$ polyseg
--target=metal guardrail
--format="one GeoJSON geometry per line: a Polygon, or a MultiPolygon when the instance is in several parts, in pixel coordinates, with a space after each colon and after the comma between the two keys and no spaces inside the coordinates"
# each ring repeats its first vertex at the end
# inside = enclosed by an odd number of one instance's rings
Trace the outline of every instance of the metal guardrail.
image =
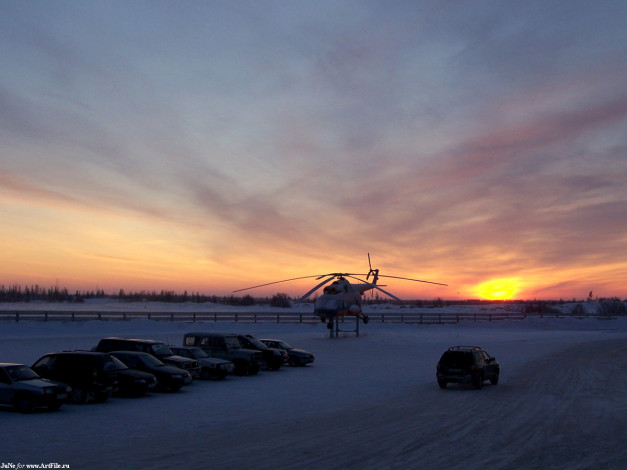
{"type": "MultiPolygon", "coordinates": [[[[145,319],[158,321],[197,322],[282,323],[304,323],[311,324],[321,322],[318,318],[309,313],[282,311],[256,312],[185,312],[177,311],[167,312],[123,311],[74,311],[8,310],[0,312],[0,321],[86,321],[90,320],[111,321],[121,321],[135,319],[145,319]]],[[[476,313],[459,313],[379,312],[368,314],[370,322],[379,323],[445,324],[458,323],[462,321],[486,321],[490,322],[506,320],[522,320],[528,317],[541,318],[586,318],[592,315],[540,314],[529,314],[518,312],[488,313],[484,312],[476,313]]],[[[353,321],[353,317],[349,317],[345,321],[353,321]]]]}
{"type": "Polygon", "coordinates": [[[136,319],[145,319],[159,321],[197,322],[268,322],[311,323],[320,321],[311,314],[288,312],[184,312],[179,311],[165,312],[125,311],[40,311],[15,310],[17,311],[0,311],[0,321],[86,321],[90,320],[113,321],[120,321],[136,319]]]}

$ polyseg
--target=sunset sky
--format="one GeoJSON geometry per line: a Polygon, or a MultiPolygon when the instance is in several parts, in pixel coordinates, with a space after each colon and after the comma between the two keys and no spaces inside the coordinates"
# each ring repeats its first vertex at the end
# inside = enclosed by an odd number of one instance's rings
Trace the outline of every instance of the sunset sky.
{"type": "MultiPolygon", "coordinates": [[[[185,290],[220,295],[255,284],[329,272],[368,272],[368,252],[380,273],[446,283],[448,287],[396,280],[385,281],[386,289],[405,299],[505,297],[539,299],[627,296],[627,1],[223,1],[7,1],[0,6],[0,285],[59,285],[73,290],[185,290]]],[[[254,295],[303,294],[316,282],[304,280],[249,292],[254,295]]]]}

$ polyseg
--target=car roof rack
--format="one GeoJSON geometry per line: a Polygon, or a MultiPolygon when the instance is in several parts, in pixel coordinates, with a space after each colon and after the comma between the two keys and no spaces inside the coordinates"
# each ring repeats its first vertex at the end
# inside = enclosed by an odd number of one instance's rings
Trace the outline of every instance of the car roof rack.
{"type": "Polygon", "coordinates": [[[479,351],[483,349],[477,346],[453,346],[455,347],[451,347],[447,350],[452,351],[457,351],[455,350],[463,351],[461,350],[470,351],[479,351]]]}

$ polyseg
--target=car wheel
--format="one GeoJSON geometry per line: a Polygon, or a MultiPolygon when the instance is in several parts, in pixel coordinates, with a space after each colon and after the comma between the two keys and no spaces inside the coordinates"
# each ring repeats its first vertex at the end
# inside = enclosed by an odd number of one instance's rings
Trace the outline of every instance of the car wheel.
{"type": "Polygon", "coordinates": [[[474,389],[482,389],[483,385],[484,378],[483,377],[481,374],[477,374],[474,378],[473,376],[472,384],[474,389]]]}
{"type": "Polygon", "coordinates": [[[16,399],[15,406],[21,413],[31,413],[34,409],[34,405],[33,401],[29,396],[25,395],[21,395],[16,399]]]}
{"type": "Polygon", "coordinates": [[[293,358],[289,358],[289,365],[292,367],[298,366],[299,364],[299,362],[297,358],[291,357],[293,358]]]}
{"type": "Polygon", "coordinates": [[[248,367],[248,375],[257,375],[260,369],[259,366],[252,364],[248,367]]]}
{"type": "Polygon", "coordinates": [[[73,387],[70,396],[70,400],[75,404],[84,404],[87,402],[89,394],[86,388],[78,386],[79,387],[73,387]]]}
{"type": "Polygon", "coordinates": [[[499,372],[496,372],[494,376],[490,378],[490,381],[492,385],[497,385],[499,380],[499,372]]]}
{"type": "Polygon", "coordinates": [[[447,381],[443,380],[438,380],[438,384],[441,389],[445,389],[447,385],[447,381]]]}
{"type": "Polygon", "coordinates": [[[212,375],[211,372],[211,370],[207,367],[203,367],[201,370],[200,379],[205,380],[210,380],[212,375]]]}

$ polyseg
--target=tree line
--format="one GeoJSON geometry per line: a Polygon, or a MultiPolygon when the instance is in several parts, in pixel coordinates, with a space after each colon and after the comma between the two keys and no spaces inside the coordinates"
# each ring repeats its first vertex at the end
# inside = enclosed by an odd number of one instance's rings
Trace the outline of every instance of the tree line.
{"type": "Polygon", "coordinates": [[[82,303],[90,299],[104,299],[117,300],[123,302],[160,302],[183,303],[187,302],[198,303],[204,303],[208,302],[236,306],[249,306],[257,304],[269,304],[275,307],[289,307],[291,298],[286,294],[278,293],[271,297],[255,298],[249,295],[241,296],[225,296],[207,295],[196,292],[189,293],[186,289],[182,294],[172,290],[150,291],[127,291],[120,289],[117,294],[106,294],[102,289],[70,292],[66,287],[43,287],[38,285],[24,286],[15,284],[10,286],[0,285],[0,302],[27,302],[36,301],[82,303]]]}
{"type": "MultiPolygon", "coordinates": [[[[273,307],[288,308],[298,298],[293,298],[284,293],[278,293],[270,297],[259,297],[255,298],[250,295],[238,296],[231,295],[227,296],[208,295],[197,292],[190,293],[186,290],[182,293],[170,290],[152,291],[127,291],[120,289],[117,294],[107,294],[101,289],[70,292],[67,288],[58,286],[46,288],[38,285],[24,286],[15,284],[10,286],[0,285],[0,302],[28,302],[35,301],[81,303],[91,299],[104,299],[117,300],[121,302],[137,302],[204,303],[209,302],[217,304],[236,306],[269,305],[273,307]]],[[[572,313],[576,314],[587,310],[584,305],[593,299],[549,300],[483,300],[479,299],[457,300],[444,300],[440,298],[429,300],[407,300],[399,302],[376,294],[364,296],[363,304],[374,304],[387,303],[412,307],[444,307],[456,305],[487,305],[493,303],[500,303],[523,304],[525,313],[557,313],[557,305],[567,302],[577,303],[572,313]]],[[[599,302],[601,311],[608,314],[616,314],[623,315],[627,314],[627,308],[624,301],[617,298],[594,299],[599,302]]],[[[318,295],[313,295],[311,301],[315,300],[318,295]]]]}
{"type": "Polygon", "coordinates": [[[98,298],[106,298],[107,296],[104,291],[99,289],[95,291],[76,291],[72,294],[67,288],[58,286],[52,287],[45,287],[37,285],[23,286],[15,284],[10,286],[0,285],[0,302],[22,302],[37,301],[60,302],[81,302],[87,299],[98,298]]]}

